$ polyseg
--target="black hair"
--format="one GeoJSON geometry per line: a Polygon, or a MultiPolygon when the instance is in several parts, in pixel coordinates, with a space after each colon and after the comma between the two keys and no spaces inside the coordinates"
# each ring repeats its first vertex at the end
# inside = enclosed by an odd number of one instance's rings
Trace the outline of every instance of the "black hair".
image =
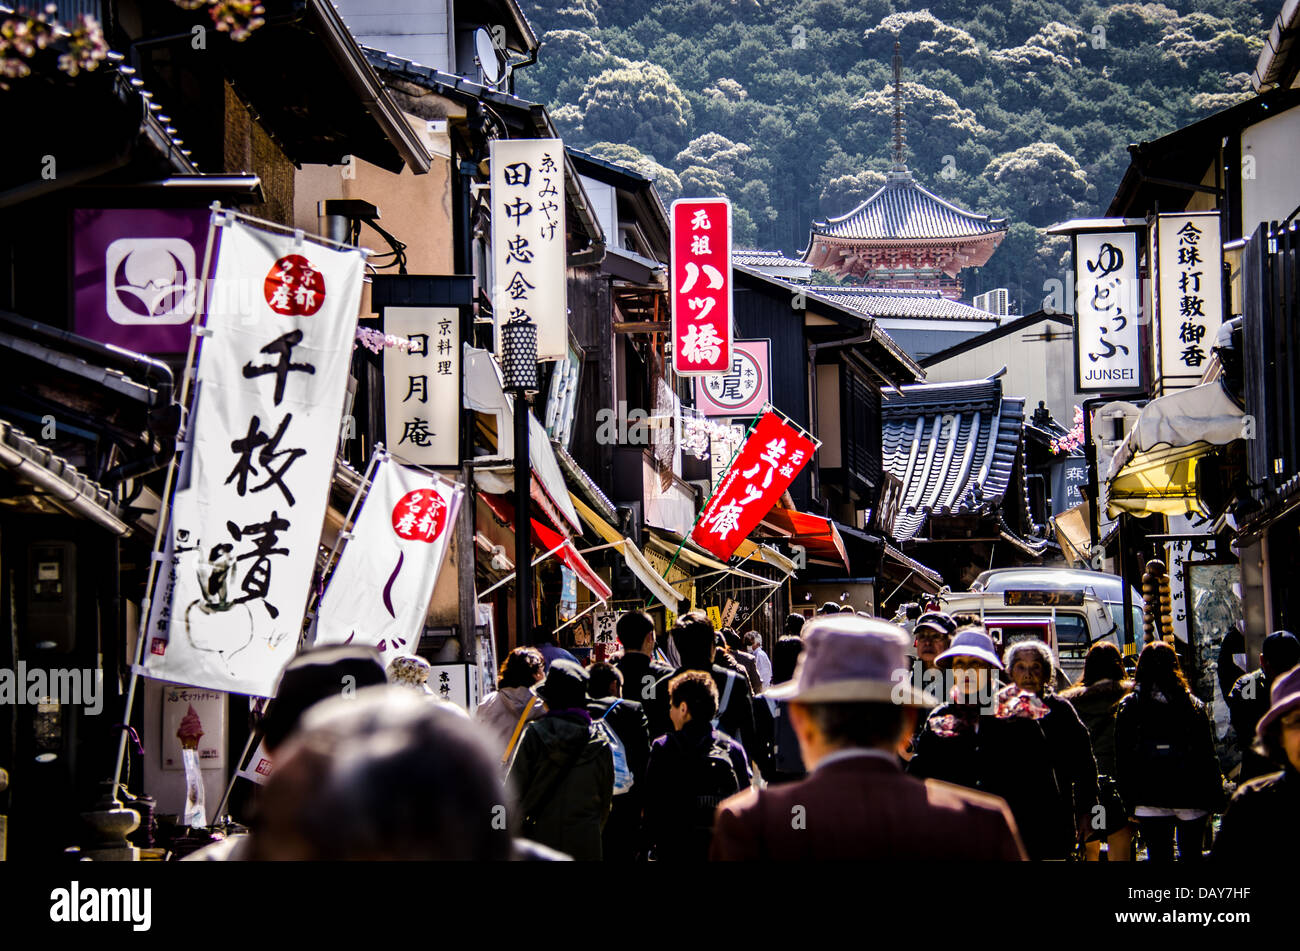
{"type": "Polygon", "coordinates": [[[616,667],[606,662],[595,662],[588,669],[589,678],[587,690],[589,698],[598,699],[615,694],[614,685],[621,687],[624,682],[624,674],[616,667]]]}
{"type": "Polygon", "coordinates": [[[682,666],[689,669],[708,670],[712,667],[715,645],[715,630],[707,615],[703,611],[693,610],[679,616],[672,632],[682,666]]]}
{"type": "Polygon", "coordinates": [[[805,615],[798,613],[792,613],[786,616],[784,627],[784,631],[786,635],[799,635],[806,621],[805,615]]]}
{"type": "Polygon", "coordinates": [[[641,611],[629,611],[620,616],[616,624],[616,633],[619,640],[627,650],[640,651],[646,637],[655,631],[655,625],[649,615],[641,611]]]}
{"type": "Polygon", "coordinates": [[[702,671],[688,670],[672,678],[669,682],[669,699],[672,707],[684,702],[692,719],[696,721],[711,721],[718,712],[719,696],[717,687],[711,675],[702,671]]]}
{"type": "Polygon", "coordinates": [[[1109,641],[1099,641],[1091,646],[1086,654],[1081,681],[1084,686],[1090,686],[1105,680],[1124,681],[1125,673],[1122,655],[1118,647],[1109,641]]]}
{"type": "Polygon", "coordinates": [[[804,649],[804,642],[801,637],[787,635],[778,639],[773,649],[772,659],[772,683],[777,684],[786,682],[793,679],[798,658],[804,649]]]}

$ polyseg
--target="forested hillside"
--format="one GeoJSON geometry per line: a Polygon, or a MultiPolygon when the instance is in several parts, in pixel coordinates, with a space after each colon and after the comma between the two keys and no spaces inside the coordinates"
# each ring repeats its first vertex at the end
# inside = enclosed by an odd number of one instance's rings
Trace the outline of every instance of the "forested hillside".
{"type": "Polygon", "coordinates": [[[1022,310],[1038,307],[1044,280],[1061,276],[1064,239],[1046,239],[1038,229],[1064,218],[1103,212],[1128,162],[1126,144],[1159,136],[1245,98],[1264,34],[1280,7],[1278,0],[1180,0],[1163,3],[1095,2],[933,0],[924,7],[874,0],[545,0],[524,5],[542,43],[538,63],[518,72],[518,93],[546,104],[569,143],[642,168],[656,177],[663,196],[725,194],[733,200],[739,243],[796,252],[806,245],[810,220],[848,211],[882,182],[890,160],[891,55],[896,36],[902,43],[909,165],[921,183],[958,204],[1010,220],[1009,236],[985,268],[966,274],[967,293],[1006,285],[1022,310]]]}

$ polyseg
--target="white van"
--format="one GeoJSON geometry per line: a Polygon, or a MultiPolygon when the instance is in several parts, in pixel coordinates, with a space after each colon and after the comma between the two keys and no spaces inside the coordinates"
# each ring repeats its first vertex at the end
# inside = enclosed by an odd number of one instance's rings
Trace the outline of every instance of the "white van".
{"type": "Polygon", "coordinates": [[[976,579],[970,592],[944,592],[939,596],[943,609],[951,614],[966,613],[979,616],[991,635],[1005,646],[1019,639],[1039,638],[1051,645],[1059,667],[1071,683],[1081,675],[1085,656],[1092,644],[1102,639],[1115,644],[1127,658],[1136,655],[1141,643],[1143,600],[1136,590],[1131,589],[1132,605],[1129,623],[1124,623],[1122,578],[1107,573],[1063,568],[1011,568],[984,572],[976,579]]]}

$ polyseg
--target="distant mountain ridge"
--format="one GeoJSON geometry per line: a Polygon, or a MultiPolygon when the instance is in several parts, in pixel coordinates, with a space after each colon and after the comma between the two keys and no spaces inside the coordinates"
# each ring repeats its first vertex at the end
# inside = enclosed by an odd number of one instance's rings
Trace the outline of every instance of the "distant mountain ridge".
{"type": "Polygon", "coordinates": [[[797,253],[805,247],[811,220],[845,214],[879,187],[890,164],[893,43],[902,43],[908,167],[923,186],[967,210],[1009,219],[1009,235],[985,267],[964,274],[967,295],[1006,285],[1020,313],[1038,309],[1046,280],[1063,278],[1065,240],[1044,237],[1039,229],[1065,218],[1102,213],[1128,163],[1127,144],[1160,136],[1250,96],[1249,77],[1280,0],[1186,0],[1158,3],[1013,0],[979,5],[951,0],[916,6],[881,0],[671,0],[639,3],[610,0],[524,0],[524,10],[542,42],[538,63],[518,72],[518,93],[547,104],[566,141],[654,176],[665,198],[725,194],[733,200],[738,243],[797,253]]]}

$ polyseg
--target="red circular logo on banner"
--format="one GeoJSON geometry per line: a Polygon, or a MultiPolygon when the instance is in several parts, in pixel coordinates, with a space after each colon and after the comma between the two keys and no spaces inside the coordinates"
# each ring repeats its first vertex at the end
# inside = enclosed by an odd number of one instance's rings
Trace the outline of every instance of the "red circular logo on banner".
{"type": "Polygon", "coordinates": [[[291,254],[279,259],[268,273],[264,283],[264,296],[271,309],[284,316],[312,316],[323,306],[325,296],[325,282],[322,274],[303,255],[291,254]]]}
{"type": "Polygon", "coordinates": [[[440,537],[446,522],[447,504],[435,490],[423,489],[410,492],[403,496],[394,508],[391,517],[393,529],[400,538],[414,540],[431,543],[440,537]]]}

